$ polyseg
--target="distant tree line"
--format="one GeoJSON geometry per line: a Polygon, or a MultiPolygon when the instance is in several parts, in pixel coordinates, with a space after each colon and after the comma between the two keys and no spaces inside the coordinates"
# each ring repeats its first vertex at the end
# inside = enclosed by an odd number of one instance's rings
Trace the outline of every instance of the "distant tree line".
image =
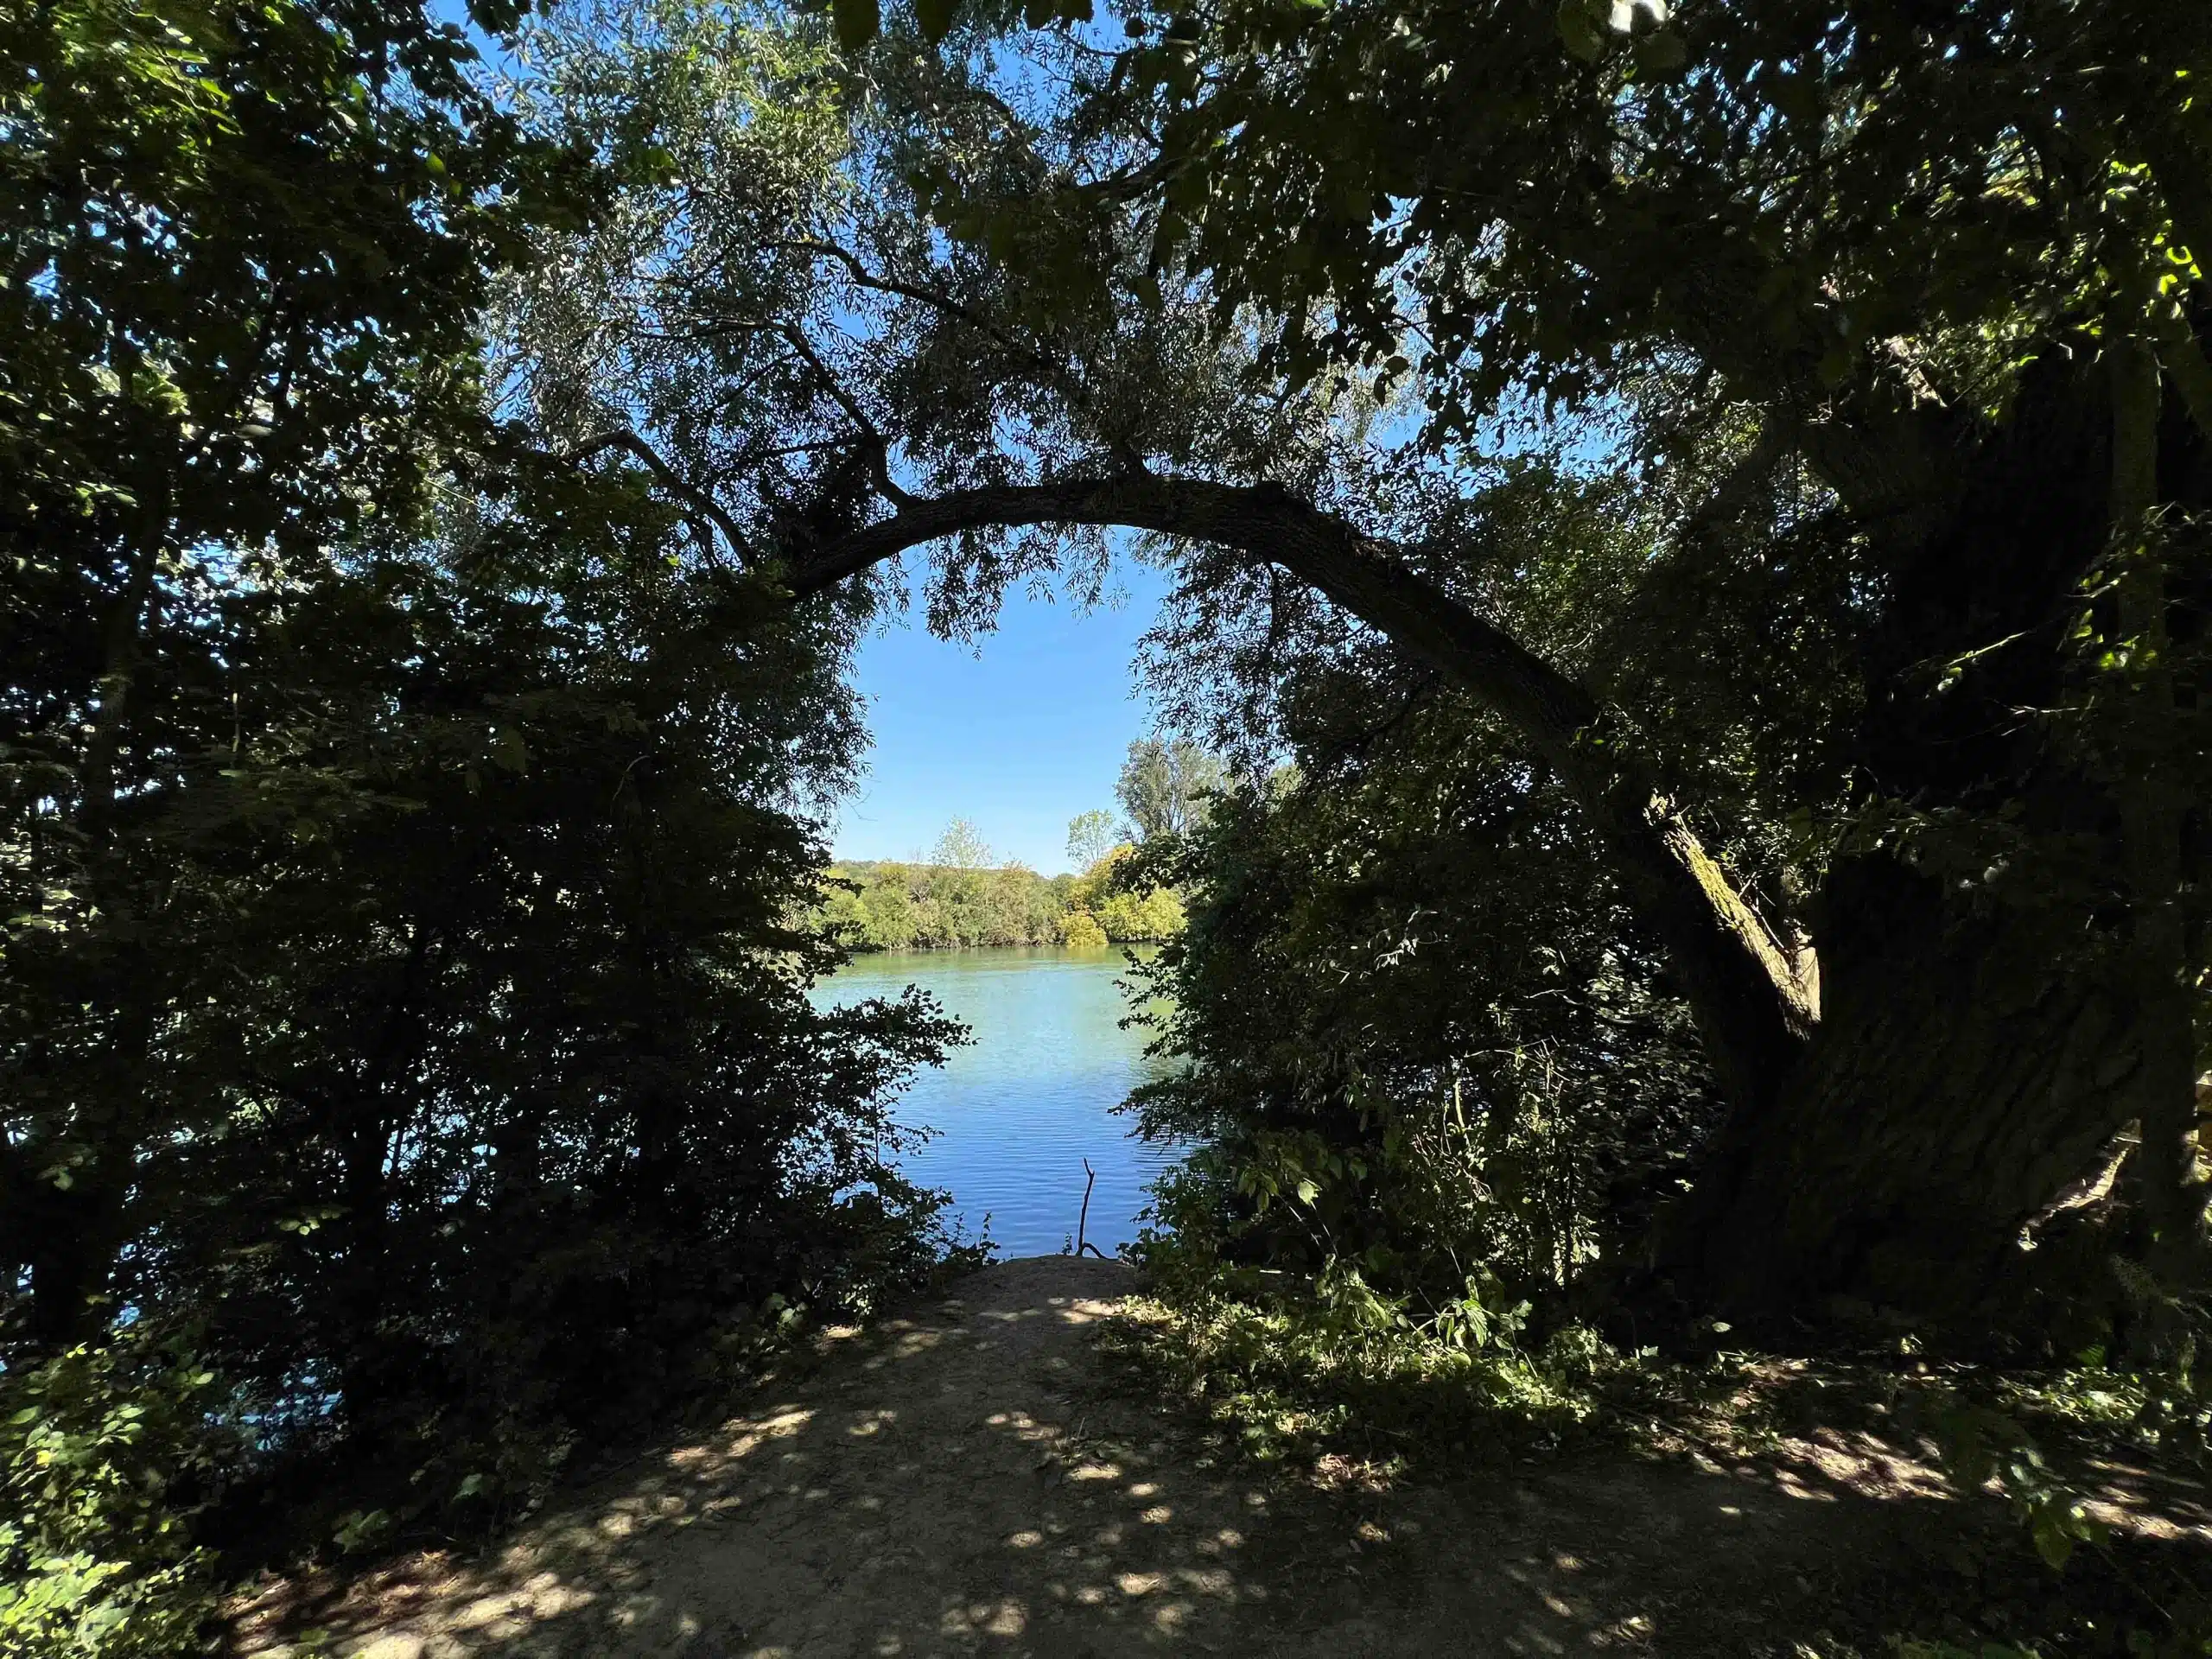
{"type": "Polygon", "coordinates": [[[1046,877],[1018,863],[978,869],[927,863],[862,861],[835,865],[827,873],[818,916],[824,925],[843,929],[852,947],[865,950],[925,950],[1014,945],[1065,945],[1080,948],[1160,940],[1180,931],[1185,916],[1180,898],[1170,887],[1142,892],[1117,890],[1113,883],[1125,853],[1118,849],[1083,874],[1046,877]]]}
{"type": "Polygon", "coordinates": [[[1109,944],[1159,941],[1180,933],[1185,919],[1182,898],[1172,887],[1135,879],[1140,866],[1128,861],[1135,843],[1149,838],[1143,824],[1163,835],[1199,821],[1205,809],[1196,780],[1222,776],[1217,764],[1194,746],[1146,740],[1132,745],[1118,790],[1133,821],[1122,825],[1103,809],[1087,811],[1070,822],[1067,845],[1076,872],[1047,877],[1015,861],[998,861],[971,822],[956,818],[925,857],[910,861],[846,861],[827,869],[811,924],[834,931],[853,949],[870,951],[1032,945],[1104,948],[1109,944]],[[1178,753],[1181,760],[1161,766],[1160,756],[1178,753]]]}

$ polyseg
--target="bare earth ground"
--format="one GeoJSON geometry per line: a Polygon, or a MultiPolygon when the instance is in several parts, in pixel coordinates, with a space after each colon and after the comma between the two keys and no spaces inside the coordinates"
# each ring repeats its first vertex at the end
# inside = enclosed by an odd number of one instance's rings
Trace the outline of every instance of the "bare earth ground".
{"type": "MultiPolygon", "coordinates": [[[[690,1659],[843,1659],[844,1656],[988,1655],[1093,1659],[1160,1653],[1346,1658],[1613,1652],[1828,1654],[1834,1610],[1871,1605],[1980,1531],[2002,1529],[2001,1510],[1951,1501],[1927,1467],[1828,1431],[1784,1444],[1755,1467],[1592,1459],[1391,1491],[1345,1477],[1268,1481],[1206,1465],[1172,1415],[1100,1386],[1090,1350],[1134,1280],[1121,1264],[1051,1256],[1001,1263],[962,1283],[956,1298],[826,1342],[823,1360],[798,1380],[767,1385],[748,1414],[600,1480],[481,1561],[420,1556],[315,1603],[300,1586],[278,1586],[239,1613],[238,1652],[432,1659],[475,1656],[687,1656],[690,1659]]],[[[2107,1513],[2120,1529],[2192,1553],[2212,1544],[2212,1519],[2200,1497],[2117,1471],[2107,1513]]]]}

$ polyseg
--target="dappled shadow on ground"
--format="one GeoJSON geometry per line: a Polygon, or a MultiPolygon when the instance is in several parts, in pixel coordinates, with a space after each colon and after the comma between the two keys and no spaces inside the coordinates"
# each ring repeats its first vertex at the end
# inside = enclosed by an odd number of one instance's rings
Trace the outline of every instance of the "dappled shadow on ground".
{"type": "Polygon", "coordinates": [[[1301,1656],[1764,1650],[1775,1630],[1822,1629],[1828,1616],[1974,1526],[1929,1471],[1837,1435],[1753,1469],[1608,1464],[1520,1470],[1441,1487],[1389,1491],[1343,1471],[1333,1483],[1262,1484],[1203,1465],[1147,1402],[1108,1395],[1090,1380],[1090,1344],[1129,1282],[1120,1265],[1057,1257],[1002,1264],[964,1283],[959,1299],[836,1343],[814,1375],[764,1395],[755,1410],[595,1485],[490,1559],[464,1565],[427,1556],[361,1583],[323,1606],[272,1592],[240,1619],[239,1646],[251,1653],[298,1652],[302,1624],[327,1630],[327,1652],[383,1659],[671,1654],[709,1659],[975,1654],[1100,1659],[1154,1651],[1301,1656]]]}

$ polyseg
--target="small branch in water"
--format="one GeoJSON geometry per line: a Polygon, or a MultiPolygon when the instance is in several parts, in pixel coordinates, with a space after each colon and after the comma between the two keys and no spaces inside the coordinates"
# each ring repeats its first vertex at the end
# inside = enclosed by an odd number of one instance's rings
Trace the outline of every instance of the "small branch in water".
{"type": "Polygon", "coordinates": [[[1079,1257],[1087,1250],[1093,1255],[1102,1260],[1107,1259],[1099,1249],[1086,1243],[1084,1235],[1087,1225],[1087,1212],[1096,1174],[1086,1157],[1083,1161],[1087,1179],[1079,1218],[1075,1254],[1079,1257]]]}

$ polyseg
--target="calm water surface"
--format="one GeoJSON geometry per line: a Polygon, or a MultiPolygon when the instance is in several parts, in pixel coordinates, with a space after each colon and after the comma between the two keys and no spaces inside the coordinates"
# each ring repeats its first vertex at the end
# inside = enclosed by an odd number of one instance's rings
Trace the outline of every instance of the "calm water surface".
{"type": "Polygon", "coordinates": [[[970,1026],[973,1040],[938,1070],[923,1071],[896,1109],[901,1122],[936,1128],[938,1136],[903,1160],[910,1179],[949,1190],[971,1236],[988,1221],[1002,1256],[1058,1252],[1075,1233],[1084,1187],[1084,1159],[1097,1172],[1085,1237],[1108,1253],[1135,1236],[1147,1185],[1174,1154],[1132,1139],[1129,1119],[1112,1111],[1137,1084],[1158,1073],[1141,1052],[1147,1033],[1119,1028],[1128,1007],[1116,982],[1128,969],[1124,951],[1071,951],[1037,947],[861,956],[811,994],[819,1007],[896,995],[911,982],[932,995],[949,1014],[970,1026]]]}

